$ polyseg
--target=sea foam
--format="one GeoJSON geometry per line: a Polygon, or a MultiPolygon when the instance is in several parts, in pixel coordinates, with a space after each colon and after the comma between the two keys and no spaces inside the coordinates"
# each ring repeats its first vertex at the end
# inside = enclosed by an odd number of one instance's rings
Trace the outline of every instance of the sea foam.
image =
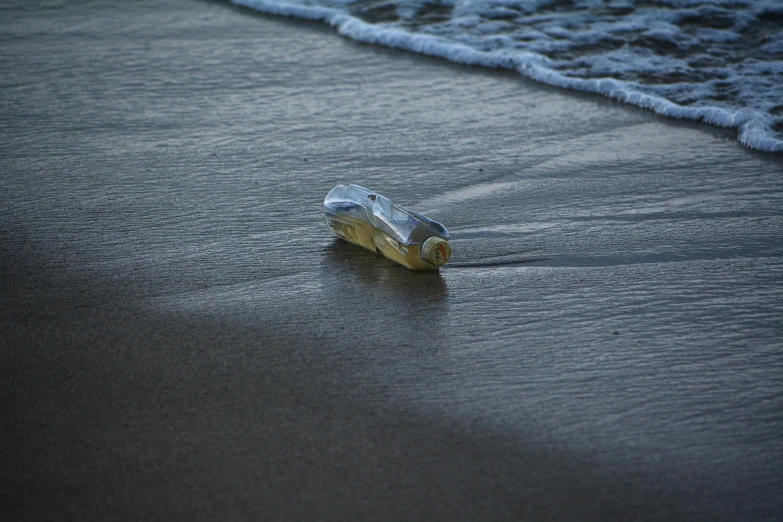
{"type": "Polygon", "coordinates": [[[231,0],[236,4],[270,14],[320,21],[334,26],[340,34],[358,41],[411,51],[464,64],[516,70],[527,78],[558,87],[596,93],[670,117],[700,121],[717,126],[737,129],[739,142],[753,149],[783,153],[783,2],[776,0],[615,0],[259,0],[231,0]]]}

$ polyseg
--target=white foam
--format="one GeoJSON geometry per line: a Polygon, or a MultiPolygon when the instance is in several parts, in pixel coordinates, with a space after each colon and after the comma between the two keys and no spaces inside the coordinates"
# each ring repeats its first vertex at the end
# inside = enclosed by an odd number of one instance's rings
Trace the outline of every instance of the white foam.
{"type": "MultiPolygon", "coordinates": [[[[449,17],[431,21],[426,16],[431,6],[424,0],[389,0],[382,7],[397,6],[398,19],[374,24],[359,18],[379,5],[355,0],[231,0],[238,4],[270,14],[320,21],[334,26],[340,34],[361,42],[407,50],[463,64],[512,69],[529,78],[554,86],[600,94],[671,117],[689,119],[738,130],[739,141],[750,148],[783,153],[783,137],[772,130],[783,104],[783,58],[761,59],[750,52],[725,60],[726,55],[741,38],[739,32],[763,13],[783,14],[783,3],[776,0],[657,0],[668,9],[641,6],[635,10],[633,0],[609,4],[624,11],[592,9],[606,4],[597,0],[577,0],[571,10],[552,10],[553,0],[461,0],[441,2],[440,6],[454,6],[449,17]],[[688,23],[692,21],[731,20],[712,28],[688,23]],[[706,65],[697,67],[689,63],[703,61],[706,65]]],[[[783,32],[768,35],[758,48],[773,57],[783,49],[783,32]]]]}

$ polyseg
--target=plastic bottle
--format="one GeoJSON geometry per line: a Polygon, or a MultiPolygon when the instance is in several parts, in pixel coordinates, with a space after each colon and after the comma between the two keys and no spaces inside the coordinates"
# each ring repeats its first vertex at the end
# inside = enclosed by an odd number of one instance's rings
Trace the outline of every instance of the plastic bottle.
{"type": "Polygon", "coordinates": [[[436,270],[447,262],[451,254],[451,248],[448,242],[449,234],[443,225],[415,212],[393,203],[383,196],[360,186],[352,185],[339,185],[330,191],[324,200],[326,222],[328,227],[341,238],[372,251],[381,253],[390,259],[412,270],[436,270]]]}

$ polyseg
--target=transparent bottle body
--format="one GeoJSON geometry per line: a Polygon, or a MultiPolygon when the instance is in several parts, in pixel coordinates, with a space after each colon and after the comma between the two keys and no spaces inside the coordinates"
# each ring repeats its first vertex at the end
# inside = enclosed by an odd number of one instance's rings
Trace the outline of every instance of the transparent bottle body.
{"type": "Polygon", "coordinates": [[[435,270],[447,261],[451,251],[447,241],[449,236],[447,230],[439,223],[399,205],[394,204],[386,198],[372,191],[357,185],[339,185],[328,194],[324,202],[326,223],[329,228],[341,238],[374,252],[380,252],[388,258],[412,270],[435,270]]]}

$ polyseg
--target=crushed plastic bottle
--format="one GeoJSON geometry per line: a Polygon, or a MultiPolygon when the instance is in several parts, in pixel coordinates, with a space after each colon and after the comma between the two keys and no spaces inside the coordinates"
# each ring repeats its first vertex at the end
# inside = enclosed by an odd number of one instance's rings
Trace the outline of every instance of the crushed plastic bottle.
{"type": "Polygon", "coordinates": [[[381,253],[390,259],[412,270],[437,270],[449,260],[452,251],[448,242],[449,234],[443,225],[411,210],[395,204],[383,196],[360,186],[352,185],[339,185],[330,191],[324,200],[326,222],[328,227],[341,238],[372,251],[381,253]]]}

